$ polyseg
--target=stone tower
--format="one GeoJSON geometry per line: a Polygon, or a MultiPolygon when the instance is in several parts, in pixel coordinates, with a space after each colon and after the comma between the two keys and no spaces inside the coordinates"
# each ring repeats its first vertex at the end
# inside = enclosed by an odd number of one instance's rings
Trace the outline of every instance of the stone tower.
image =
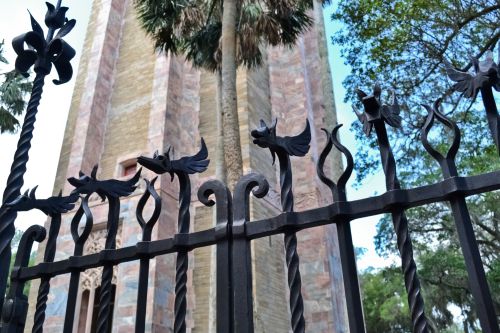
{"type": "MultiPolygon", "coordinates": [[[[99,164],[98,178],[123,178],[136,170],[135,158],[140,155],[151,155],[156,150],[162,151],[169,145],[175,147],[176,157],[197,152],[201,137],[205,138],[212,160],[216,155],[216,77],[211,73],[197,70],[180,58],[155,54],[152,43],[140,29],[131,0],[94,0],[66,127],[54,189],[54,194],[61,189],[67,194],[71,189],[65,178],[78,175],[80,170],[88,174],[95,164],[99,164]]],[[[315,163],[326,141],[320,127],[332,128],[336,121],[335,107],[327,55],[321,5],[313,13],[317,22],[300,40],[294,49],[273,48],[267,50],[263,66],[257,70],[238,72],[238,105],[244,172],[256,171],[265,174],[273,189],[265,199],[252,202],[252,220],[279,214],[277,170],[271,163],[270,153],[252,144],[250,130],[257,127],[260,118],[270,122],[272,117],[278,118],[278,134],[293,135],[301,132],[308,118],[312,126],[312,139],[310,153],[298,163],[294,159],[294,189],[297,211],[313,208],[331,201],[329,193],[316,176],[315,163]]],[[[347,332],[342,280],[335,225],[298,232],[307,332],[347,332]]],[[[289,332],[289,315],[282,234],[254,241],[252,249],[254,272],[254,319],[256,332],[289,332]]],[[[213,249],[205,248],[191,252],[188,292],[188,327],[191,332],[215,332],[213,249]]],[[[172,332],[173,319],[175,256],[160,256],[151,261],[148,298],[147,332],[172,332]]],[[[135,319],[135,306],[137,294],[138,262],[132,262],[116,266],[115,276],[116,293],[114,307],[113,332],[132,332],[135,319]]],[[[74,332],[91,332],[95,296],[100,283],[100,270],[92,269],[82,274],[74,332]]],[[[172,236],[176,230],[178,181],[171,182],[169,177],[163,177],[155,184],[163,200],[163,212],[155,228],[153,240],[172,236]]],[[[135,217],[135,207],[144,189],[141,185],[132,196],[121,202],[119,246],[133,245],[139,240],[140,230],[135,217]]],[[[60,332],[64,314],[68,282],[67,275],[53,280],[47,312],[46,331],[60,332]]],[[[103,248],[107,207],[97,199],[90,203],[94,214],[94,230],[86,246],[86,253],[97,252],[103,248]]],[[[193,232],[213,227],[213,211],[196,201],[194,195],[191,210],[193,232]]],[[[56,260],[72,255],[73,247],[69,226],[72,214],[67,214],[64,218],[56,260]]],[[[213,162],[206,173],[192,178],[194,193],[202,182],[215,176],[215,166],[213,162]]],[[[332,159],[332,173],[341,168],[340,157],[332,159]]],[[[150,178],[154,175],[143,172],[143,177],[150,178]]]]}

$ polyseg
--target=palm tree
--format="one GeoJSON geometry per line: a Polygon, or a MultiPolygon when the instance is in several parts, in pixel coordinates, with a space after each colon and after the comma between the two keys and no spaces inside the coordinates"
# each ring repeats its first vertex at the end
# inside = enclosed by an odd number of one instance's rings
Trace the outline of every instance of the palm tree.
{"type": "MultiPolygon", "coordinates": [[[[313,9],[314,0],[134,0],[143,29],[153,38],[156,48],[161,51],[184,55],[194,66],[217,72],[219,77],[218,83],[222,85],[219,103],[219,111],[222,124],[223,147],[218,147],[219,152],[223,149],[228,183],[231,189],[242,174],[242,162],[237,109],[236,86],[236,70],[240,65],[250,69],[260,65],[262,58],[262,47],[282,45],[293,46],[299,37],[313,22],[307,11],[313,9]]],[[[322,4],[330,2],[323,0],[322,4]]]]}
{"type": "MultiPolygon", "coordinates": [[[[26,103],[25,98],[27,94],[31,91],[32,84],[17,71],[13,70],[0,74],[4,77],[0,86],[0,133],[8,132],[9,133],[15,133],[19,126],[19,120],[15,117],[20,115],[24,112],[26,103]]],[[[0,63],[8,64],[8,62],[3,56],[3,46],[4,44],[3,40],[0,44],[0,63]]]]}

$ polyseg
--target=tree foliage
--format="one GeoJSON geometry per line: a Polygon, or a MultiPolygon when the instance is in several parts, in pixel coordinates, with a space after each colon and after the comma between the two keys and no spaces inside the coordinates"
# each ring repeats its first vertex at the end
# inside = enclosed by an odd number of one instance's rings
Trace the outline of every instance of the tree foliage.
{"type": "Polygon", "coordinates": [[[370,269],[361,274],[360,278],[364,307],[364,313],[367,332],[371,333],[380,332],[385,332],[404,333],[413,331],[411,321],[408,315],[408,307],[406,299],[406,293],[401,271],[398,267],[393,266],[377,271],[370,269]]]}
{"type": "MultiPolygon", "coordinates": [[[[346,101],[356,103],[355,88],[370,86],[377,80],[386,88],[395,90],[405,112],[403,128],[393,136],[399,139],[395,144],[405,165],[413,165],[410,160],[421,152],[410,149],[411,144],[418,136],[418,132],[424,121],[422,103],[429,104],[442,96],[452,106],[448,111],[457,108],[456,119],[463,123],[472,104],[457,94],[451,94],[451,84],[445,73],[443,61],[447,60],[457,68],[470,69],[470,56],[481,57],[488,49],[492,49],[500,39],[500,3],[496,0],[340,0],[332,19],[340,21],[344,27],[333,36],[333,42],[341,46],[341,53],[352,73],[342,82],[347,90],[346,101]]],[[[373,152],[374,142],[369,140],[369,144],[360,145],[357,162],[359,181],[379,167],[378,157],[373,152]]],[[[355,124],[357,140],[366,141],[355,124]]]]}
{"type": "MultiPolygon", "coordinates": [[[[175,54],[183,54],[196,66],[215,71],[220,68],[221,60],[222,9],[222,0],[203,1],[197,0],[164,1],[152,0],[136,0],[135,3],[141,23],[146,32],[151,35],[158,50],[175,54]]],[[[307,11],[313,7],[313,0],[249,0],[240,2],[236,21],[237,47],[237,53],[236,57],[237,65],[251,68],[259,65],[262,60],[262,46],[270,45],[275,46],[280,45],[293,46],[302,32],[310,26],[313,22],[307,11]]]]}
{"type": "MultiPolygon", "coordinates": [[[[4,77],[0,85],[0,133],[8,132],[12,133],[16,132],[20,125],[18,120],[16,117],[20,115],[24,112],[26,104],[25,97],[31,90],[32,86],[31,82],[27,81],[24,77],[14,70],[0,74],[4,77]]],[[[0,63],[7,64],[9,63],[3,55],[3,48],[4,44],[3,40],[0,44],[0,63]]]]}
{"type": "MultiPolygon", "coordinates": [[[[452,83],[445,74],[444,61],[448,61],[458,68],[469,70],[471,66],[470,56],[483,57],[488,50],[494,50],[500,38],[500,2],[496,0],[340,0],[332,18],[343,23],[343,27],[332,39],[340,46],[343,57],[353,71],[343,82],[347,91],[346,100],[356,104],[355,88],[369,86],[378,81],[387,89],[395,90],[402,105],[403,127],[390,132],[391,140],[398,164],[398,174],[403,186],[407,188],[433,183],[443,179],[438,163],[427,154],[420,142],[420,130],[425,119],[425,111],[421,104],[430,104],[440,97],[444,99],[443,111],[459,124],[463,139],[457,157],[459,175],[479,174],[500,169],[500,161],[487,125],[485,113],[482,103],[471,101],[451,90],[452,83]]],[[[454,327],[450,305],[457,306],[461,312],[460,326],[466,327],[471,331],[477,331],[477,316],[468,284],[466,270],[449,204],[445,202],[432,204],[407,211],[410,229],[417,256],[417,265],[426,302],[426,312],[435,327],[442,331],[454,327]]],[[[467,202],[497,312],[500,313],[500,274],[500,220],[499,193],[492,192],[467,198],[467,202]]],[[[358,122],[352,126],[359,144],[356,161],[358,184],[366,176],[377,171],[380,164],[375,138],[368,138],[363,134],[358,122]]],[[[386,215],[379,223],[375,240],[377,250],[381,255],[398,254],[391,217],[386,215]]],[[[430,135],[433,146],[445,153],[450,146],[450,131],[436,123],[430,135]]],[[[387,290],[387,298],[398,290],[387,290]]]]}

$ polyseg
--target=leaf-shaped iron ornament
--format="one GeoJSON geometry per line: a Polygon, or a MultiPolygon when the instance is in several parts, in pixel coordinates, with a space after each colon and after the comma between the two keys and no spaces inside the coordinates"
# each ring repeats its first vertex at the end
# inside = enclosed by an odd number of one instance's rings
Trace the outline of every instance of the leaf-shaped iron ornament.
{"type": "Polygon", "coordinates": [[[157,174],[163,174],[168,172],[173,180],[175,173],[182,173],[191,174],[204,172],[208,167],[210,160],[208,160],[208,151],[204,139],[201,137],[201,147],[198,153],[192,156],[186,156],[176,160],[173,160],[171,154],[171,147],[162,155],[155,152],[152,158],[141,156],[137,159],[138,163],[157,174]]]}
{"type": "Polygon", "coordinates": [[[49,29],[46,38],[42,27],[30,13],[31,24],[33,30],[14,38],[12,44],[17,56],[15,64],[16,69],[25,76],[28,76],[29,69],[33,66],[36,73],[46,75],[50,73],[52,64],[55,66],[59,79],[53,81],[56,85],[65,83],[69,81],[74,73],[70,61],[75,55],[75,50],[67,43],[62,38],[72,30],[76,22],[74,19],[68,20],[65,15],[68,7],[54,7],[51,3],[47,3],[47,11],[45,17],[45,23],[49,29]],[[54,38],[54,32],[59,29],[59,31],[54,38]]]}
{"type": "MultiPolygon", "coordinates": [[[[480,61],[476,58],[471,59],[475,74],[455,69],[447,62],[445,62],[446,71],[449,77],[452,81],[456,82],[453,87],[455,91],[462,92],[465,97],[475,100],[479,91],[481,92],[483,104],[485,108],[489,129],[497,148],[497,152],[500,157],[500,117],[498,113],[496,102],[493,93],[493,89],[500,91],[500,73],[499,66],[494,60],[492,51],[488,50],[485,56],[485,60],[480,61]]],[[[500,62],[500,44],[498,47],[498,62],[500,62]]]]}
{"type": "Polygon", "coordinates": [[[321,181],[330,188],[334,201],[346,201],[346,189],[345,191],[346,184],[352,173],[354,164],[352,155],[348,149],[340,143],[337,136],[338,130],[344,125],[340,124],[333,129],[331,135],[326,129],[322,128],[327,137],[327,144],[320,155],[317,166],[317,174],[321,181]],[[324,171],[324,164],[328,155],[334,145],[345,156],[347,164],[343,172],[336,183],[327,177],[324,171]]]}
{"type": "Polygon", "coordinates": [[[260,127],[251,132],[252,137],[254,138],[253,143],[262,148],[269,148],[272,155],[274,166],[275,160],[275,155],[280,152],[284,152],[291,156],[304,156],[308,151],[311,138],[310,125],[308,119],[306,122],[306,126],[303,132],[296,136],[292,137],[287,136],[283,137],[276,136],[276,131],[277,119],[275,119],[270,127],[266,124],[264,120],[260,120],[260,127]]]}
{"type": "Polygon", "coordinates": [[[388,104],[383,104],[381,100],[381,93],[382,91],[380,85],[377,83],[374,88],[372,94],[370,95],[359,89],[356,90],[358,96],[364,107],[364,112],[359,112],[353,105],[353,109],[363,126],[363,130],[366,135],[369,136],[376,120],[382,120],[391,126],[397,128],[401,127],[401,120],[400,112],[401,110],[394,91],[391,91],[391,96],[388,104]]]}
{"type": "MultiPolygon", "coordinates": [[[[474,57],[470,58],[474,72],[469,72],[460,70],[453,67],[448,61],[444,61],[446,72],[450,79],[455,82],[453,87],[455,91],[462,92],[465,97],[475,99],[478,93],[482,88],[489,87],[493,87],[495,90],[500,91],[500,74],[498,65],[494,60],[492,51],[488,50],[485,55],[485,59],[481,61],[474,57]]],[[[500,46],[499,48],[499,60],[500,62],[500,46]]]]}
{"type": "Polygon", "coordinates": [[[96,164],[93,169],[90,176],[85,175],[84,173],[80,171],[79,178],[72,177],[68,178],[68,182],[75,187],[71,194],[86,194],[97,193],[103,201],[108,197],[116,198],[130,195],[136,188],[135,184],[138,182],[142,169],[139,169],[131,179],[123,181],[113,179],[107,180],[97,180],[96,176],[98,167],[96,164]]]}
{"type": "Polygon", "coordinates": [[[18,211],[28,211],[33,209],[37,209],[50,216],[54,216],[56,214],[60,214],[65,213],[74,208],[75,204],[79,197],[77,194],[73,194],[63,197],[61,192],[58,196],[54,196],[46,199],[37,199],[35,194],[36,192],[37,186],[30,191],[28,190],[22,195],[13,201],[5,204],[6,208],[18,211]]]}
{"type": "Polygon", "coordinates": [[[437,160],[441,167],[446,178],[458,175],[454,161],[460,145],[461,138],[461,134],[459,129],[455,122],[454,122],[439,111],[441,103],[441,99],[438,99],[433,105],[432,107],[428,105],[422,105],[427,110],[428,114],[426,121],[421,132],[421,140],[425,149],[433,158],[437,160]],[[444,156],[431,145],[428,139],[428,135],[434,123],[435,118],[453,132],[453,141],[446,154],[446,156],[444,156]]]}

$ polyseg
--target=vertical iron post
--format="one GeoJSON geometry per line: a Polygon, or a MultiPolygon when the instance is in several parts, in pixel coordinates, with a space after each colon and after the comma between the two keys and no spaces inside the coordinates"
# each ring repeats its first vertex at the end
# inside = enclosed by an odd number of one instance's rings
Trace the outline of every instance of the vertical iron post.
{"type": "MultiPolygon", "coordinates": [[[[21,189],[24,183],[24,175],[26,171],[26,165],[29,159],[29,152],[37,113],[42,95],[45,78],[51,71],[53,63],[59,75],[59,80],[54,80],[54,84],[61,84],[70,80],[72,76],[72,69],[69,61],[74,57],[75,51],[61,38],[71,31],[75,24],[75,20],[66,20],[67,7],[61,7],[61,0],[58,0],[56,7],[47,2],[48,9],[45,19],[45,23],[48,28],[47,38],[45,40],[43,30],[38,22],[31,15],[31,23],[33,31],[26,33],[14,38],[12,44],[17,56],[15,66],[18,71],[26,76],[32,66],[36,74],[26,112],[14,158],[3,196],[3,205],[13,201],[21,194],[21,189]],[[55,30],[59,30],[58,34],[54,37],[55,30]],[[28,48],[24,49],[27,43],[28,48]]],[[[14,210],[0,209],[0,267],[9,267],[11,255],[10,244],[15,232],[14,223],[18,213],[14,210]]],[[[0,274],[0,305],[3,304],[8,273],[7,269],[1,269],[0,274]]]]}
{"type": "MultiPolygon", "coordinates": [[[[292,184],[292,171],[291,167],[290,156],[305,156],[308,152],[311,139],[310,125],[307,119],[305,130],[300,134],[293,137],[278,137],[276,133],[276,128],[277,120],[275,120],[271,127],[268,127],[265,122],[261,119],[261,127],[251,132],[251,135],[255,138],[253,142],[261,147],[270,149],[273,159],[274,164],[275,155],[278,156],[280,168],[281,202],[283,213],[293,212],[294,202],[292,184]]],[[[301,333],[305,332],[304,308],[301,287],[301,280],[299,258],[297,247],[297,239],[295,231],[291,230],[286,230],[284,234],[285,252],[290,293],[291,326],[294,333],[301,333]]]]}
{"type": "MultiPolygon", "coordinates": [[[[376,83],[372,95],[368,95],[359,89],[357,92],[358,96],[364,107],[364,113],[359,113],[355,110],[358,117],[362,123],[365,134],[369,136],[373,128],[375,129],[383,170],[385,177],[387,191],[400,190],[400,184],[397,176],[395,159],[389,141],[385,124],[386,122],[393,127],[401,127],[400,109],[394,92],[392,92],[391,105],[381,104],[381,87],[376,83]]],[[[398,250],[401,256],[405,285],[407,293],[410,312],[414,333],[425,333],[429,332],[429,328],[426,316],[424,310],[424,301],[421,293],[421,289],[413,253],[413,247],[408,227],[408,222],[403,208],[395,207],[391,212],[393,224],[396,234],[398,250]]]]}
{"type": "MultiPolygon", "coordinates": [[[[482,328],[484,332],[495,333],[500,333],[494,306],[480,254],[467,205],[464,196],[457,194],[449,198],[451,208],[455,223],[460,244],[467,270],[470,288],[477,308],[477,314],[482,328]]],[[[433,107],[424,105],[428,112],[428,117],[422,129],[421,139],[424,147],[428,152],[440,165],[444,179],[449,179],[454,177],[458,177],[458,173],[455,162],[455,158],[460,145],[461,133],[456,123],[444,116],[439,110],[441,100],[437,100],[433,107]],[[428,134],[431,129],[435,119],[450,129],[453,133],[453,142],[445,157],[432,147],[428,140],[428,134]]]]}
{"type": "MultiPolygon", "coordinates": [[[[137,244],[137,248],[146,247],[151,240],[152,230],[159,218],[161,212],[162,202],[160,197],[154,188],[157,177],[156,177],[151,181],[145,180],[146,186],[146,190],[145,192],[139,201],[136,212],[136,217],[141,227],[143,233],[142,238],[142,242],[137,244]],[[150,196],[154,199],[154,210],[152,215],[148,221],[144,220],[143,211],[150,196]]],[[[149,257],[144,257],[140,259],[139,276],[137,298],[136,318],[135,329],[135,333],[141,333],[145,331],[145,326],[149,275],[149,257]]]]}
{"type": "Polygon", "coordinates": [[[227,333],[234,332],[233,327],[234,320],[233,311],[234,304],[233,299],[232,262],[231,263],[232,253],[231,228],[232,226],[232,202],[230,190],[224,184],[217,180],[211,180],[204,183],[198,190],[198,198],[200,202],[207,206],[211,206],[216,205],[216,217],[215,236],[217,240],[216,251],[216,329],[217,333],[227,333]],[[216,200],[215,202],[208,198],[214,193],[216,200]]]}
{"type": "Polygon", "coordinates": [[[13,271],[11,277],[11,284],[7,298],[2,310],[2,321],[3,323],[0,332],[3,333],[16,333],[23,332],[25,325],[28,308],[28,298],[23,292],[26,280],[19,280],[17,275],[20,268],[28,266],[32,248],[34,242],[40,242],[44,240],[46,235],[46,229],[38,225],[33,225],[26,230],[21,239],[15,261],[13,271]]]}
{"type": "Polygon", "coordinates": [[[234,328],[232,332],[245,333],[254,333],[253,310],[253,300],[251,242],[246,236],[246,226],[250,219],[250,193],[252,192],[258,198],[262,198],[268,193],[269,185],[266,179],[261,174],[251,173],[240,178],[235,187],[234,194],[234,201],[232,234],[233,238],[232,269],[234,316],[234,328]]]}
{"type": "MultiPolygon", "coordinates": [[[[342,269],[343,279],[350,332],[355,333],[365,333],[365,328],[361,296],[359,285],[355,253],[352,237],[349,219],[343,218],[336,221],[337,233],[342,269]]],[[[320,180],[330,188],[334,202],[347,202],[346,189],[346,184],[352,173],[354,164],[352,155],[346,147],[341,144],[337,137],[337,132],[342,125],[337,125],[330,134],[327,130],[323,129],[327,136],[327,143],[319,158],[317,166],[317,173],[320,180]],[[334,144],[346,158],[347,166],[335,184],[324,172],[324,163],[334,144]]]]}

